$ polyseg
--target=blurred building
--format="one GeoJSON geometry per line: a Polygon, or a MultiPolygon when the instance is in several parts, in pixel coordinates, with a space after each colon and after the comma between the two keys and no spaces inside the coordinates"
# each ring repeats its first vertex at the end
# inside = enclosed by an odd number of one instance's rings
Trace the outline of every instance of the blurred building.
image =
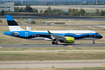
{"type": "Polygon", "coordinates": [[[4,3],[0,3],[0,11],[4,10],[5,11],[14,11],[14,2],[6,2],[4,3]]]}
{"type": "Polygon", "coordinates": [[[99,2],[97,1],[99,0],[96,0],[96,4],[97,6],[99,2]]]}

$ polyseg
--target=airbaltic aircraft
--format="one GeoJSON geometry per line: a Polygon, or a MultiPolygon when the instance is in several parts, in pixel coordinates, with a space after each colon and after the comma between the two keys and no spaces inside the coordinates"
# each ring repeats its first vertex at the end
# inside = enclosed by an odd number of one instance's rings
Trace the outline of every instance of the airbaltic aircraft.
{"type": "Polygon", "coordinates": [[[38,30],[34,31],[30,31],[22,29],[15,21],[10,15],[5,15],[9,28],[10,31],[3,32],[5,33],[3,34],[7,35],[15,37],[27,39],[38,40],[45,40],[52,41],[52,44],[56,44],[57,46],[58,42],[58,41],[62,43],[74,43],[75,40],[93,40],[93,44],[95,44],[95,40],[97,39],[101,39],[102,37],[100,34],[94,31],[86,30],[40,30],[36,31],[38,30]]]}

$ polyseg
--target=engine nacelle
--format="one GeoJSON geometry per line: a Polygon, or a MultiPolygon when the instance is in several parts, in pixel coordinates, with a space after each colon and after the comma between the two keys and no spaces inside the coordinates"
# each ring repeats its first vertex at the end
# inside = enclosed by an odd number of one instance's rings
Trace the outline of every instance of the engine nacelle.
{"type": "Polygon", "coordinates": [[[74,37],[66,37],[62,40],[59,40],[60,42],[65,43],[74,43],[75,40],[74,37]]]}
{"type": "Polygon", "coordinates": [[[74,43],[74,39],[75,41],[74,37],[65,37],[65,43],[74,43]]]}

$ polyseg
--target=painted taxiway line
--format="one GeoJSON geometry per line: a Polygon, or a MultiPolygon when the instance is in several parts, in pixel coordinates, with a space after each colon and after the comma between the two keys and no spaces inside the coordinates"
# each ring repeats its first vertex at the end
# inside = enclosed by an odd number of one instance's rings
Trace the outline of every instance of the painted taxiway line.
{"type": "Polygon", "coordinates": [[[6,52],[4,53],[13,52],[100,52],[105,51],[105,50],[36,50],[34,51],[0,51],[1,52],[6,52]]]}
{"type": "Polygon", "coordinates": [[[0,68],[28,68],[26,67],[31,68],[41,68],[52,67],[52,66],[57,68],[60,67],[58,68],[66,67],[64,68],[73,67],[105,67],[104,64],[105,64],[105,60],[85,60],[87,61],[83,60],[75,60],[71,61],[67,60],[68,61],[65,60],[63,61],[8,61],[0,62],[0,68]]]}

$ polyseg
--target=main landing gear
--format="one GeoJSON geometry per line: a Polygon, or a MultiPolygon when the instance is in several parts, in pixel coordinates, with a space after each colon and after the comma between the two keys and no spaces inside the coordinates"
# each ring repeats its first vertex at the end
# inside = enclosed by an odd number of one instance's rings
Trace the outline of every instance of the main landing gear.
{"type": "Polygon", "coordinates": [[[55,45],[53,44],[58,45],[58,42],[54,42],[53,40],[52,44],[55,45]]]}
{"type": "Polygon", "coordinates": [[[58,45],[58,41],[60,41],[58,39],[54,39],[52,43],[53,45],[55,45],[53,44],[58,45]]]}

